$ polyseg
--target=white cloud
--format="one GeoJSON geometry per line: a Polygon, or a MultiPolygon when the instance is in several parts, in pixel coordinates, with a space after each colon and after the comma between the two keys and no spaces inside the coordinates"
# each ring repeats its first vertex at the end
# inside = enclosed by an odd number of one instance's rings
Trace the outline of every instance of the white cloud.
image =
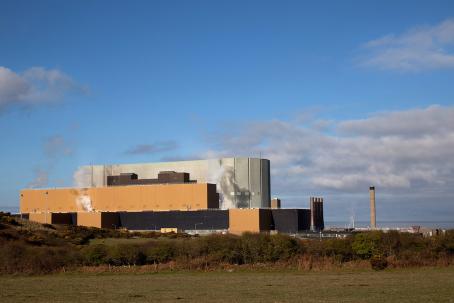
{"type": "Polygon", "coordinates": [[[360,60],[363,65],[385,70],[414,71],[437,69],[454,68],[454,51],[452,47],[454,46],[454,19],[448,19],[436,25],[419,27],[410,30],[400,35],[388,35],[368,42],[363,45],[364,55],[360,60]]]}
{"type": "Polygon", "coordinates": [[[150,154],[160,153],[175,150],[178,146],[176,142],[172,141],[159,141],[161,142],[156,142],[152,144],[140,144],[132,147],[126,151],[125,150],[125,154],[133,155],[150,154]]]}
{"type": "Polygon", "coordinates": [[[382,113],[366,119],[349,121],[344,121],[339,124],[339,128],[343,133],[363,134],[371,136],[390,136],[395,135],[416,136],[429,135],[450,132],[454,129],[454,108],[445,108],[436,105],[423,109],[415,109],[399,112],[382,113]]]}
{"type": "Polygon", "coordinates": [[[377,114],[361,120],[341,121],[333,124],[334,132],[327,133],[319,130],[316,126],[277,120],[253,123],[241,126],[237,131],[226,131],[211,138],[218,138],[214,144],[215,148],[207,153],[211,156],[257,156],[261,153],[265,157],[271,160],[273,192],[277,194],[300,196],[306,196],[312,193],[335,193],[339,195],[366,192],[370,185],[375,185],[383,193],[389,193],[397,196],[402,195],[414,194],[431,199],[443,196],[454,197],[454,107],[431,106],[427,108],[377,114]]]}
{"type": "Polygon", "coordinates": [[[0,110],[14,106],[29,106],[62,101],[66,95],[76,92],[85,93],[88,89],[76,83],[71,77],[60,71],[55,69],[45,69],[41,67],[33,67],[21,73],[17,73],[5,67],[0,66],[0,110]]]}

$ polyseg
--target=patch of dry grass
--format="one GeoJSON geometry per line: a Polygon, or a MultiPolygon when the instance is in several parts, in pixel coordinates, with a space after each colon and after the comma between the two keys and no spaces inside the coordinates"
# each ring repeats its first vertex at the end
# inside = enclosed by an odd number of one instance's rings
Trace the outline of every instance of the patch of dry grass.
{"type": "Polygon", "coordinates": [[[454,267],[441,268],[397,269],[375,272],[368,270],[346,270],[311,272],[291,271],[269,271],[263,270],[199,272],[129,273],[72,273],[30,277],[16,276],[0,276],[0,302],[7,302],[171,302],[341,302],[454,302],[454,267]]]}

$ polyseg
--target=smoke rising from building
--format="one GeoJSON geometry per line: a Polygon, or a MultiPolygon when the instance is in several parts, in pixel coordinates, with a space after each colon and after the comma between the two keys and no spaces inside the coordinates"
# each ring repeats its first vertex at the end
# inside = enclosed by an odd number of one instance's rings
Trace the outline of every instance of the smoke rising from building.
{"type": "Polygon", "coordinates": [[[93,211],[92,202],[90,196],[84,194],[80,194],[82,195],[77,196],[76,201],[78,208],[82,208],[85,211],[89,211],[89,212],[93,211]]]}

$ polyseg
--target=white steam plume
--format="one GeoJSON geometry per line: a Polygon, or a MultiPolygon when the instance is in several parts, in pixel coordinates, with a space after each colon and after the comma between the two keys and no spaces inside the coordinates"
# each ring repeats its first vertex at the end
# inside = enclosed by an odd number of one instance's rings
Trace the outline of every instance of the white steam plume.
{"type": "Polygon", "coordinates": [[[89,167],[80,167],[74,172],[73,177],[73,182],[75,187],[78,188],[84,188],[91,187],[91,181],[90,183],[92,171],[89,167]]]}
{"type": "Polygon", "coordinates": [[[93,211],[92,202],[90,196],[89,196],[85,194],[81,194],[76,198],[76,202],[77,206],[81,208],[85,211],[93,211]]]}

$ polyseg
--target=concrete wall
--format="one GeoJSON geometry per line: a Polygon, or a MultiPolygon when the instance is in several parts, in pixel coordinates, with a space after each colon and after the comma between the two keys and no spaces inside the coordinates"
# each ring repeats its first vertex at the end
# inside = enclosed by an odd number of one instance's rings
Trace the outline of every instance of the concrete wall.
{"type": "Polygon", "coordinates": [[[196,180],[200,183],[211,183],[216,184],[220,200],[220,208],[224,209],[235,208],[257,208],[261,207],[266,208],[270,208],[270,161],[265,159],[251,158],[222,158],[218,159],[154,163],[123,164],[84,166],[79,169],[75,174],[76,183],[81,187],[101,187],[107,185],[107,176],[117,175],[121,173],[134,173],[138,174],[139,178],[157,178],[159,171],[166,171],[189,172],[191,180],[196,180]]]}
{"type": "Polygon", "coordinates": [[[235,234],[241,234],[246,231],[253,232],[260,232],[260,224],[259,209],[229,209],[229,232],[235,234]]]}
{"type": "Polygon", "coordinates": [[[129,211],[192,210],[212,208],[218,207],[214,184],[192,183],[185,184],[167,184],[105,187],[82,189],[57,189],[25,190],[21,191],[20,204],[20,213],[61,212],[108,211],[129,211]]]}
{"type": "Polygon", "coordinates": [[[269,209],[229,209],[229,232],[235,234],[241,234],[244,232],[256,232],[267,231],[271,230],[273,225],[272,221],[271,210],[269,209]]]}
{"type": "Polygon", "coordinates": [[[78,213],[77,224],[77,225],[81,226],[94,227],[101,228],[102,224],[101,217],[102,219],[102,214],[99,212],[80,212],[82,213],[78,213]]]}
{"type": "Polygon", "coordinates": [[[20,213],[53,212],[68,212],[83,211],[84,209],[79,205],[77,205],[76,201],[80,191],[76,189],[42,189],[38,190],[22,190],[20,194],[20,213]]]}
{"type": "Polygon", "coordinates": [[[47,224],[51,224],[51,213],[30,213],[28,219],[31,221],[44,224],[47,223],[47,224]]]}
{"type": "Polygon", "coordinates": [[[58,224],[75,225],[77,222],[77,217],[76,213],[51,213],[41,212],[39,213],[32,213],[28,214],[28,220],[44,224],[46,223],[49,224],[58,224]]]}
{"type": "Polygon", "coordinates": [[[81,212],[77,214],[77,225],[82,226],[102,228],[106,228],[115,229],[120,227],[119,213],[103,212],[81,212]]]}

